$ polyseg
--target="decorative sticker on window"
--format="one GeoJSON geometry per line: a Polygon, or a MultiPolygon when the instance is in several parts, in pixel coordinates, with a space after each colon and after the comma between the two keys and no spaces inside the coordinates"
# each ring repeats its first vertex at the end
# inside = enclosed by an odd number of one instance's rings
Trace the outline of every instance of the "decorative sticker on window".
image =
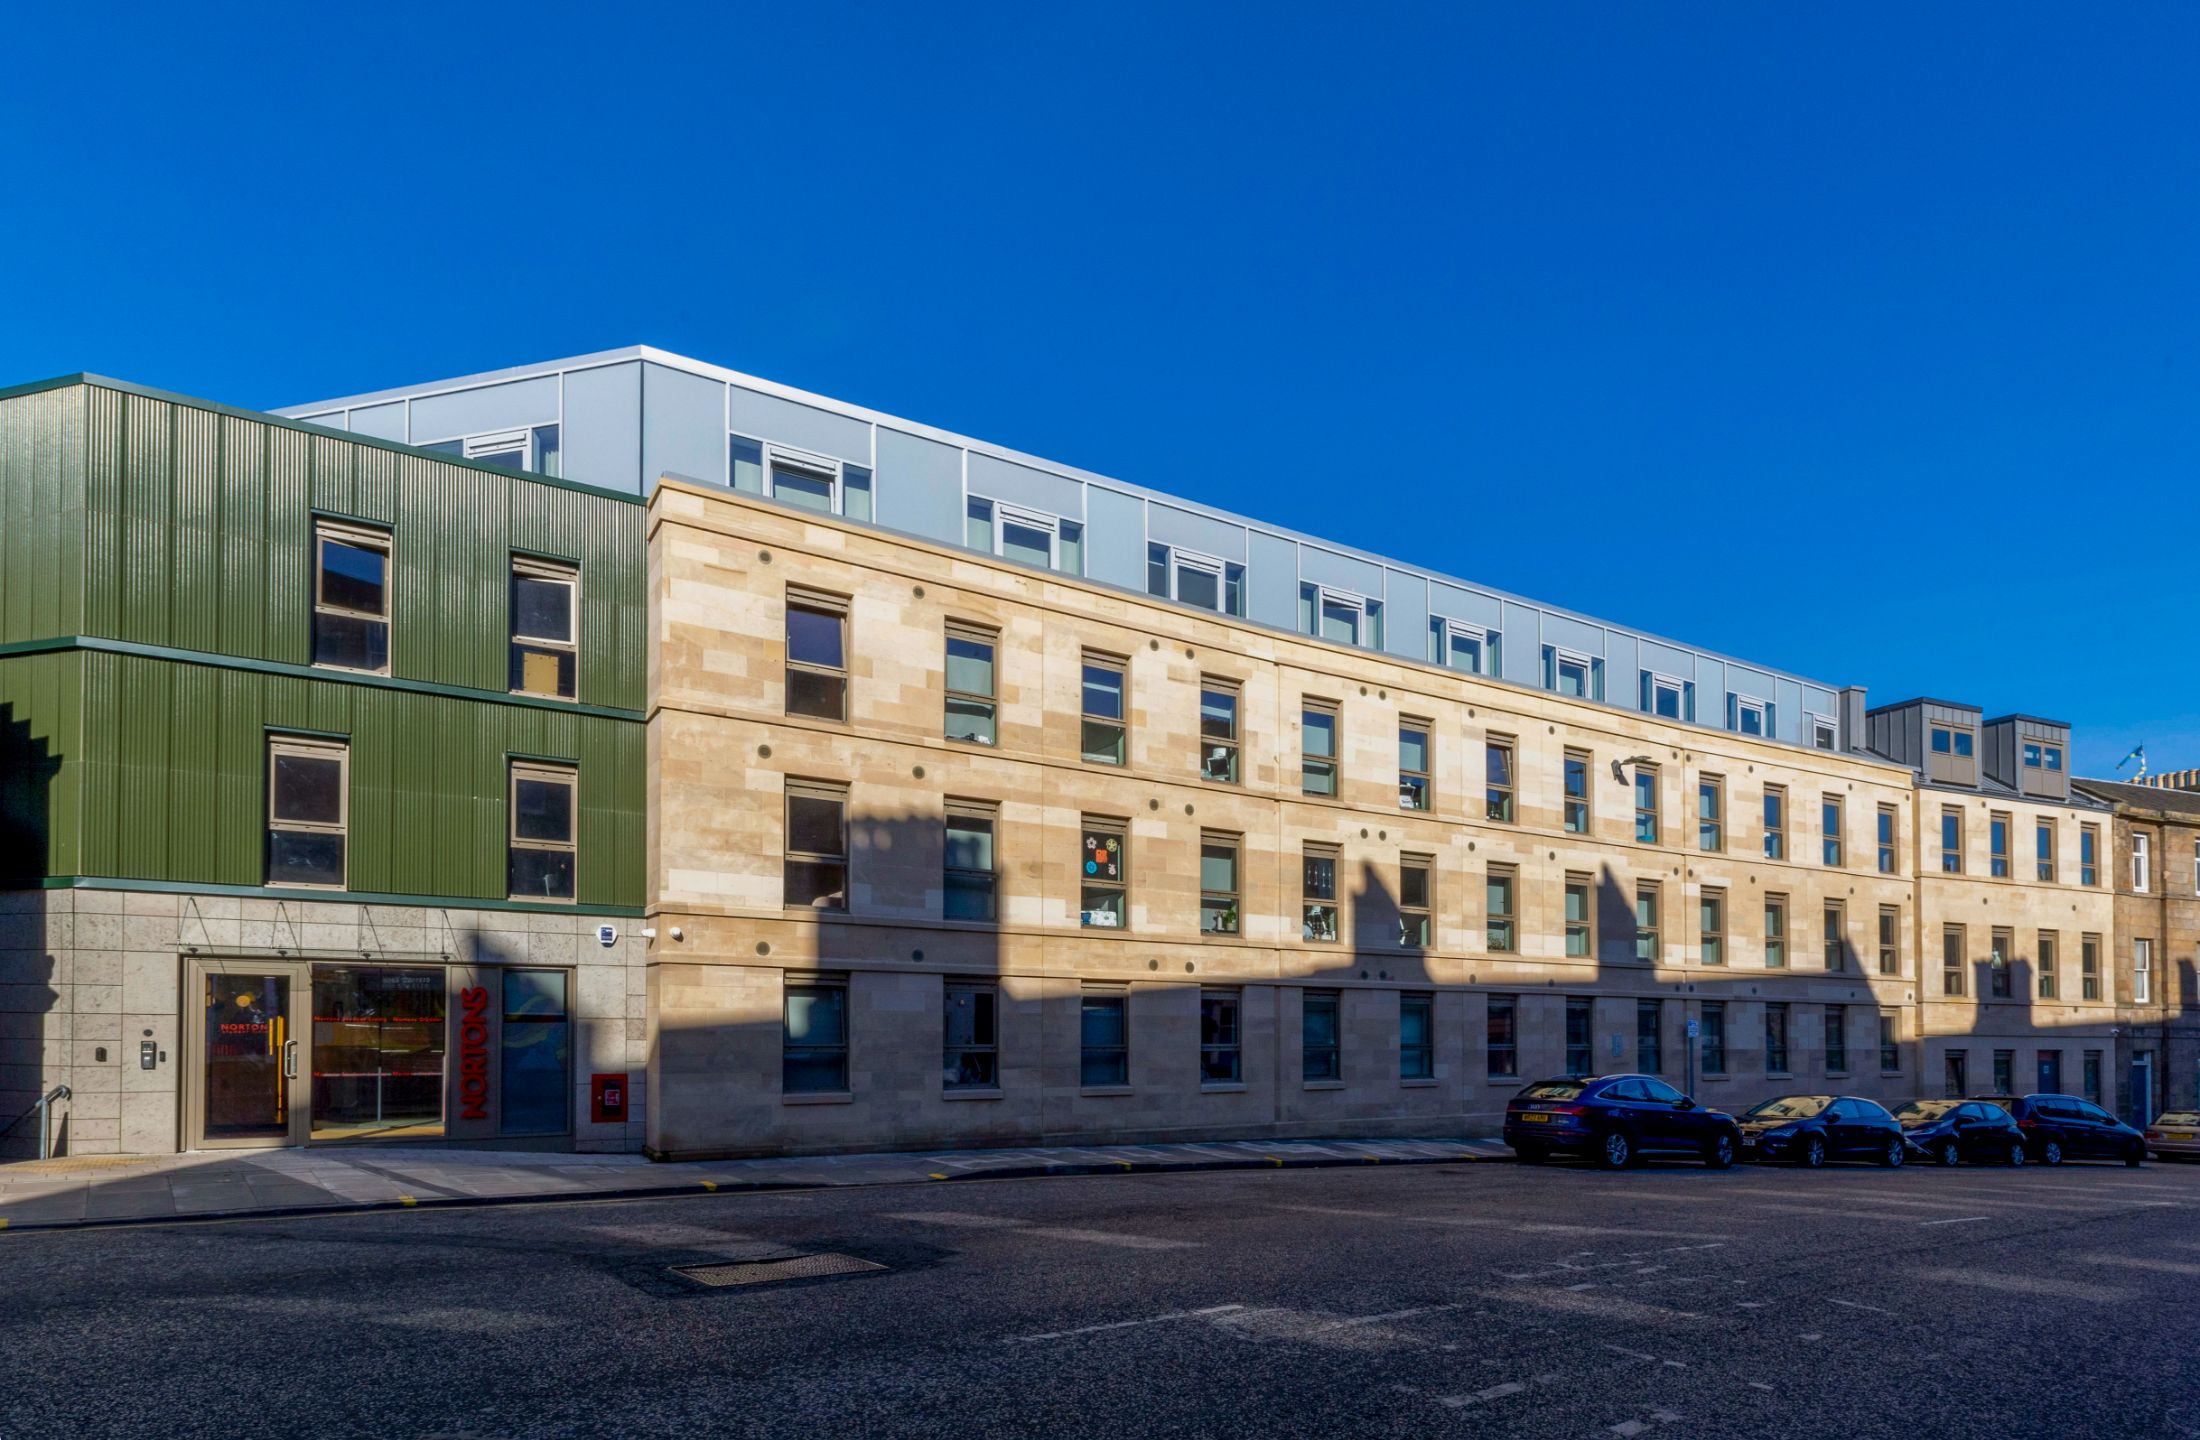
{"type": "Polygon", "coordinates": [[[1084,858],[1084,873],[1088,878],[1103,881],[1117,881],[1121,879],[1122,847],[1120,836],[1087,831],[1083,836],[1084,858]]]}

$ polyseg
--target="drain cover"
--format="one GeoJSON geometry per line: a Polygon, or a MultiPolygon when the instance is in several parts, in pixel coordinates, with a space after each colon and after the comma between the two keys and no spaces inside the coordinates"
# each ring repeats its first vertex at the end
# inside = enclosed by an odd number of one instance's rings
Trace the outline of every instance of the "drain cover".
{"type": "Polygon", "coordinates": [[[838,1253],[821,1253],[766,1261],[719,1263],[671,1267],[674,1272],[700,1284],[715,1287],[755,1285],[798,1279],[868,1272],[888,1269],[886,1265],[838,1253]]]}

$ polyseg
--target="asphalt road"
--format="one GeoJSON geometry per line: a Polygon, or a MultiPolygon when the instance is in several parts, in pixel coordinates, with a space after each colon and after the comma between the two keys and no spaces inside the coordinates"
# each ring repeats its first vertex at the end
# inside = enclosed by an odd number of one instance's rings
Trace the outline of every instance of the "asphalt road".
{"type": "Polygon", "coordinates": [[[2200,1261],[2200,1168],[1733,1170],[1663,1167],[1625,1173],[1488,1164],[997,1182],[0,1235],[0,1437],[501,1437],[763,1435],[1369,1435],[1958,1437],[2200,1435],[2200,1390],[2189,1377],[2200,1261]],[[702,1287],[671,1267],[819,1252],[857,1256],[887,1269],[757,1287],[702,1287]]]}

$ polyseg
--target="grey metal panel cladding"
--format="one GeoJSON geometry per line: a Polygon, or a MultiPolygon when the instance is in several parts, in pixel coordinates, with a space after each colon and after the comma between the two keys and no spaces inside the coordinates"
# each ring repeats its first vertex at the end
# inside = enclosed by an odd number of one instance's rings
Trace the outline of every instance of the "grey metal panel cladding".
{"type": "Polygon", "coordinates": [[[1195,514],[1156,502],[1148,502],[1147,523],[1149,540],[1227,560],[1243,563],[1247,552],[1246,532],[1244,527],[1195,514]]]}
{"type": "Polygon", "coordinates": [[[876,517],[880,524],[957,546],[965,542],[961,481],[962,451],[956,447],[882,427],[877,430],[876,517]]]}
{"type": "Polygon", "coordinates": [[[1427,583],[1422,576],[1393,569],[1387,571],[1384,617],[1384,648],[1389,653],[1424,661],[1429,658],[1427,583]]]}
{"type": "Polygon", "coordinates": [[[347,415],[343,410],[331,410],[289,417],[304,423],[314,424],[337,430],[344,430],[348,428],[347,415]]]}
{"type": "Polygon", "coordinates": [[[1505,602],[1502,607],[1501,678],[1523,685],[1541,687],[1540,624],[1541,612],[1534,607],[1505,602]]]}
{"type": "Polygon", "coordinates": [[[1800,703],[1803,708],[1815,714],[1829,718],[1838,718],[1838,698],[1835,692],[1820,687],[1799,685],[1795,687],[1800,693],[1800,703]]]}
{"type": "Polygon", "coordinates": [[[1638,706],[1641,700],[1639,680],[1638,642],[1636,637],[1622,632],[1606,632],[1605,640],[1607,665],[1606,697],[1609,702],[1625,706],[1638,706]]]}
{"type": "Polygon", "coordinates": [[[735,386],[728,386],[725,399],[725,420],[732,430],[742,434],[825,455],[864,466],[871,465],[871,426],[866,422],[735,386]]]}
{"type": "Polygon", "coordinates": [[[1432,613],[1490,629],[1502,629],[1502,604],[1495,597],[1432,580],[1429,585],[1429,607],[1432,613]]]}
{"type": "Polygon", "coordinates": [[[1594,657],[1604,656],[1604,633],[1603,628],[1545,612],[1542,621],[1542,643],[1558,646],[1594,657]]]}
{"type": "Polygon", "coordinates": [[[1249,532],[1248,587],[1248,618],[1260,623],[1288,630],[1298,630],[1298,547],[1295,541],[1256,530],[1249,532]]]}
{"type": "Polygon", "coordinates": [[[565,478],[641,494],[641,364],[628,363],[569,372],[565,376],[565,417],[560,437],[565,478]]]}
{"type": "Polygon", "coordinates": [[[1299,575],[1301,579],[1379,599],[1382,595],[1383,568],[1371,562],[1303,543],[1300,547],[1299,575]]]}
{"type": "Polygon", "coordinates": [[[1774,699],[1776,707],[1774,730],[1776,738],[1793,743],[1803,743],[1802,700],[1802,687],[1798,683],[1781,678],[1774,681],[1774,699]]]}
{"type": "Polygon", "coordinates": [[[645,490],[667,473],[716,484],[727,484],[727,447],[724,411],[726,386],[719,382],[646,362],[642,367],[642,474],[645,490]]]}
{"type": "Polygon", "coordinates": [[[1698,655],[1696,666],[1696,716],[1699,723],[1715,728],[1724,728],[1726,711],[1725,693],[1728,687],[1727,667],[1722,662],[1698,655]]]}
{"type": "MultiPolygon", "coordinates": [[[[1075,520],[1085,511],[1085,490],[1097,496],[1104,487],[1087,487],[1079,482],[1001,460],[973,451],[968,459],[968,485],[971,493],[1030,508],[1042,513],[1075,520]]],[[[1111,491],[1113,496],[1143,511],[1143,501],[1111,491]]],[[[1144,528],[1142,515],[1137,525],[1141,568],[1143,563],[1144,528]]]]}
{"type": "Polygon", "coordinates": [[[1696,679],[1697,655],[1646,639],[1639,643],[1640,658],[1638,668],[1651,670],[1671,678],[1687,681],[1696,679]]]}
{"type": "MultiPolygon", "coordinates": [[[[1101,487],[1090,487],[1086,520],[1085,565],[1088,578],[1143,592],[1146,582],[1146,570],[1143,500],[1101,487]]],[[[981,457],[972,454],[972,488],[976,490],[975,466],[981,457]]]]}
{"type": "Polygon", "coordinates": [[[1773,679],[1770,675],[1737,665],[1726,665],[1723,689],[1745,697],[1774,702],[1778,700],[1773,679]]]}
{"type": "Polygon", "coordinates": [[[398,401],[385,404],[355,409],[349,413],[349,423],[338,428],[347,428],[354,433],[402,443],[408,439],[406,402],[398,401]]]}
{"type": "Polygon", "coordinates": [[[410,441],[420,443],[521,427],[556,423],[559,417],[558,379],[555,374],[412,399],[410,441]]]}

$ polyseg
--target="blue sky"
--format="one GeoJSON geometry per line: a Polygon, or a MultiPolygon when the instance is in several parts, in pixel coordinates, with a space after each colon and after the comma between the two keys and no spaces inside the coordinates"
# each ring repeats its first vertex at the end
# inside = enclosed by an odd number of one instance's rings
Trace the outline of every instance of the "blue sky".
{"type": "Polygon", "coordinates": [[[1922,692],[2072,720],[2080,769],[2099,774],[2143,740],[2157,769],[2200,764],[2200,595],[2187,561],[2200,535],[2200,110],[2192,91],[2200,12],[2191,6],[718,6],[395,6],[123,11],[45,6],[11,16],[0,234],[0,384],[84,368],[242,405],[269,406],[630,343],[651,343],[1256,515],[1892,699],[1922,692]]]}

